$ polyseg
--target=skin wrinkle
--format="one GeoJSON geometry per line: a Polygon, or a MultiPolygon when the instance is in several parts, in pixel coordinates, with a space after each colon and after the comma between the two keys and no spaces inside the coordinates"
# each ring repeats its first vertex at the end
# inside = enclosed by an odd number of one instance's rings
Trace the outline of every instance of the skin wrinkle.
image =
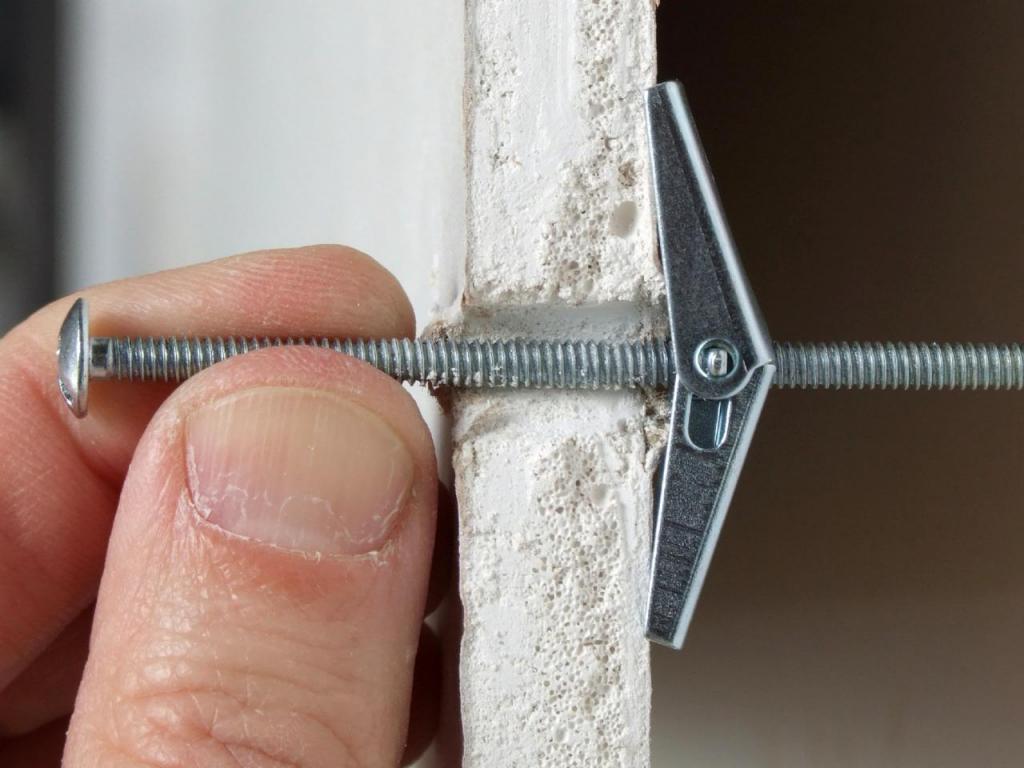
{"type": "MultiPolygon", "coordinates": [[[[314,711],[275,707],[254,707],[247,696],[238,694],[228,688],[214,687],[201,688],[190,687],[181,689],[135,694],[119,703],[128,703],[133,719],[131,740],[140,746],[138,757],[147,762],[150,756],[142,753],[142,745],[150,740],[145,735],[165,736],[187,748],[194,744],[198,735],[217,748],[223,748],[232,745],[250,750],[279,762],[285,761],[280,752],[291,753],[295,750],[287,743],[283,743],[276,749],[266,748],[253,741],[249,729],[253,714],[275,720],[282,712],[288,719],[301,721],[297,729],[291,723],[287,729],[291,735],[311,724],[327,735],[333,747],[339,748],[342,755],[354,758],[355,750],[336,726],[314,711]],[[218,699],[236,704],[237,711],[231,715],[218,704],[218,699]],[[232,734],[237,723],[243,731],[237,735],[232,734]],[[184,709],[173,705],[186,702],[191,705],[184,709]],[[143,722],[138,721],[137,714],[142,714],[143,722]],[[150,712],[151,707],[155,707],[158,711],[150,712]],[[140,713],[139,703],[144,705],[140,713]],[[141,728],[143,735],[136,732],[141,728]],[[205,713],[212,706],[212,712],[205,713]]],[[[298,745],[309,742],[311,733],[297,740],[298,745]]],[[[308,765],[300,761],[285,763],[299,766],[308,765]]],[[[337,749],[329,749],[326,754],[335,754],[337,749]]],[[[360,700],[354,699],[351,705],[358,706],[360,700]]]]}
{"type": "Polygon", "coordinates": [[[8,501],[15,501],[26,495],[30,492],[36,492],[39,486],[48,485],[48,481],[56,479],[56,468],[51,464],[43,464],[34,475],[23,478],[23,482],[14,488],[8,488],[4,489],[5,495],[8,501]]]}
{"type": "MultiPolygon", "coordinates": [[[[305,659],[311,656],[328,655],[338,644],[317,645],[310,642],[315,635],[303,630],[302,625],[291,622],[273,626],[281,628],[276,632],[270,627],[256,623],[241,621],[237,614],[231,617],[230,626],[248,635],[247,640],[251,641],[254,636],[296,645],[301,650],[285,649],[274,649],[279,653],[293,659],[305,659]],[[290,632],[288,626],[296,628],[290,632]],[[303,651],[314,651],[312,655],[303,651]]],[[[189,620],[188,627],[194,634],[198,623],[204,621],[203,615],[217,613],[214,624],[223,624],[222,611],[213,611],[206,601],[187,601],[182,605],[172,606],[152,593],[150,597],[141,598],[137,595],[135,599],[150,606],[147,614],[154,613],[165,616],[178,616],[182,607],[192,612],[194,616],[189,620]]],[[[226,585],[221,589],[229,594],[226,606],[230,607],[235,588],[230,585],[234,577],[223,574],[217,578],[226,585]]],[[[135,657],[127,665],[129,669],[145,669],[145,665],[135,657]]],[[[203,589],[200,585],[209,580],[208,576],[197,574],[192,577],[198,588],[203,589]]],[[[325,675],[337,676],[328,667],[314,667],[321,678],[325,675]]],[[[322,605],[313,604],[304,608],[315,615],[322,611],[322,605]]],[[[349,687],[352,682],[369,682],[338,678],[339,687],[349,687]]],[[[281,678],[282,682],[288,682],[298,686],[309,685],[298,681],[281,678]]],[[[190,635],[180,635],[183,642],[196,644],[190,635]]],[[[183,561],[195,561],[192,557],[182,556],[183,561]]],[[[169,574],[167,579],[174,582],[177,577],[169,574]]],[[[150,593],[162,591],[159,584],[150,593]]],[[[353,609],[350,605],[343,610],[347,612],[353,609]]],[[[169,660],[167,656],[160,655],[163,661],[169,660]]],[[[337,632],[329,632],[328,636],[334,636],[337,632]]],[[[340,621],[338,626],[343,627],[345,622],[340,621]]],[[[185,656],[194,660],[195,656],[185,656]]],[[[316,623],[322,625],[322,619],[316,623]]],[[[246,644],[247,650],[252,644],[246,644]]],[[[125,686],[129,691],[132,686],[125,686]]]]}
{"type": "MultiPolygon", "coordinates": [[[[350,305],[359,309],[370,308],[377,314],[383,309],[384,316],[390,315],[395,320],[406,320],[411,313],[410,308],[398,299],[403,295],[398,291],[380,291],[379,277],[370,278],[357,269],[346,282],[346,292],[354,297],[371,296],[371,301],[353,301],[350,305]]],[[[312,282],[310,275],[314,273],[307,264],[300,269],[294,266],[290,254],[283,252],[276,258],[261,266],[255,273],[263,272],[275,278],[270,284],[281,291],[278,298],[295,298],[297,302],[308,304],[310,295],[317,296],[323,293],[308,290],[306,284],[312,282]]],[[[336,268],[333,263],[339,254],[332,248],[319,248],[311,261],[327,269],[336,268]]],[[[357,251],[345,249],[356,256],[356,261],[368,265],[373,261],[367,256],[357,251]]],[[[324,304],[334,300],[330,297],[323,297],[324,304]]],[[[289,303],[281,300],[278,305],[289,303]]]]}
{"type": "MultiPolygon", "coordinates": [[[[167,570],[163,566],[164,553],[154,547],[146,547],[139,550],[145,554],[145,571],[149,574],[154,574],[148,579],[135,581],[133,590],[127,602],[137,606],[145,606],[149,609],[146,615],[152,612],[157,601],[156,596],[161,592],[164,585],[164,579],[168,578],[167,570]]],[[[179,518],[182,507],[187,501],[187,494],[181,490],[177,502],[176,523],[179,518]]],[[[138,622],[134,634],[145,630],[145,622],[138,622]]],[[[168,489],[173,480],[167,477],[166,482],[168,489]]]]}
{"type": "MultiPolygon", "coordinates": [[[[271,626],[266,626],[249,623],[239,622],[237,617],[233,617],[234,625],[243,636],[254,633],[258,633],[270,640],[280,641],[297,645],[301,648],[321,653],[328,654],[336,650],[340,643],[327,644],[319,645],[311,641],[309,627],[296,627],[291,634],[287,629],[276,630],[271,626]]],[[[338,677],[339,682],[350,683],[354,681],[359,681],[358,678],[343,678],[325,668],[313,667],[318,675],[329,675],[338,677]]],[[[337,635],[337,630],[344,628],[345,622],[338,621],[339,626],[320,631],[333,637],[337,635]]]]}
{"type": "MultiPolygon", "coordinates": [[[[92,747],[97,753],[97,758],[110,754],[124,759],[118,763],[124,765],[145,765],[146,762],[142,756],[130,750],[119,741],[112,741],[97,735],[92,742],[92,747]]],[[[106,765],[114,761],[104,759],[90,760],[87,753],[82,761],[87,764],[100,765],[106,765]]],[[[160,768],[174,768],[164,761],[160,768]]]]}
{"type": "MultiPolygon", "coordinates": [[[[130,600],[137,608],[141,606],[145,608],[137,621],[130,623],[127,627],[122,626],[118,642],[122,647],[137,648],[140,644],[140,637],[144,638],[151,631],[153,622],[149,617],[156,615],[173,617],[179,613],[178,606],[168,611],[169,605],[158,596],[167,592],[165,581],[175,578],[163,567],[147,567],[146,572],[156,575],[153,581],[138,580],[130,600]]],[[[113,674],[123,682],[117,690],[131,690],[133,685],[139,685],[137,678],[142,665],[137,666],[138,654],[122,653],[115,657],[116,668],[113,674]]],[[[158,551],[147,547],[147,562],[159,566],[163,564],[154,562],[160,558],[158,551]]],[[[195,604],[189,604],[185,606],[194,610],[205,610],[195,604]]]]}
{"type": "MultiPolygon", "coordinates": [[[[179,682],[183,679],[201,678],[212,673],[222,681],[232,675],[245,681],[252,670],[248,667],[250,660],[244,657],[238,665],[229,663],[235,660],[219,657],[208,661],[188,649],[204,646],[182,632],[180,637],[183,645],[189,647],[176,653],[162,654],[142,654],[142,659],[137,655],[132,657],[132,673],[123,686],[123,690],[134,699],[146,698],[146,690],[155,686],[157,694],[180,692],[185,689],[170,688],[164,689],[158,686],[169,680],[179,682]],[[146,674],[150,666],[146,661],[147,657],[161,666],[184,664],[187,672],[179,665],[174,676],[167,674],[158,679],[146,674]]],[[[261,654],[264,658],[288,657],[296,668],[295,672],[306,671],[312,673],[304,679],[266,672],[260,674],[260,678],[270,680],[298,689],[299,693],[342,695],[353,689],[368,689],[372,684],[371,680],[352,676],[343,676],[326,665],[321,665],[304,659],[301,647],[297,649],[273,649],[274,653],[265,652],[261,654]]],[[[271,639],[281,639],[261,628],[255,631],[247,628],[239,634],[258,631],[271,639]]],[[[312,650],[333,652],[337,648],[317,648],[312,650]]],[[[287,641],[299,645],[297,641],[287,637],[287,641]]]]}
{"type": "MultiPolygon", "coordinates": [[[[245,746],[233,744],[224,744],[225,748],[235,761],[236,765],[246,768],[251,768],[258,764],[253,762],[250,755],[247,756],[245,762],[242,762],[242,757],[239,753],[245,754],[255,752],[245,746]]],[[[273,758],[265,754],[256,752],[256,758],[263,762],[259,763],[260,768],[300,768],[299,764],[292,762],[284,762],[273,758]]]]}
{"type": "MultiPolygon", "coordinates": [[[[136,336],[148,328],[140,319],[159,311],[184,317],[220,316],[220,307],[251,304],[251,296],[260,295],[262,311],[243,325],[224,321],[211,325],[185,325],[166,329],[166,333],[253,335],[324,335],[323,318],[336,316],[341,303],[346,307],[346,326],[361,329],[360,336],[394,335],[397,327],[405,334],[413,333],[415,317],[395,278],[363,253],[343,247],[324,246],[313,249],[285,249],[232,256],[203,265],[202,274],[196,274],[196,268],[162,272],[160,285],[138,284],[96,321],[94,331],[102,336],[105,328],[116,329],[119,335],[136,336]],[[211,296],[211,286],[232,286],[219,297],[211,296]],[[338,286],[334,291],[325,291],[325,282],[338,286]],[[193,297],[186,306],[181,306],[182,297],[193,297]]],[[[102,290],[119,289],[123,280],[98,287],[102,290]]]]}
{"type": "MultiPolygon", "coordinates": [[[[133,751],[137,759],[149,765],[155,759],[163,765],[192,765],[199,764],[194,757],[204,757],[197,754],[197,737],[202,737],[203,744],[222,750],[226,746],[214,738],[212,733],[197,726],[186,728],[185,733],[181,733],[171,725],[154,718],[147,718],[148,733],[143,736],[133,734],[132,740],[136,747],[133,751]],[[181,751],[193,756],[187,763],[174,760],[170,763],[159,756],[181,751]],[[149,733],[154,737],[166,736],[173,742],[180,742],[180,749],[173,749],[173,745],[167,745],[163,739],[157,744],[152,743],[158,738],[150,738],[149,733]]],[[[198,700],[191,696],[194,707],[198,708],[198,700]]],[[[122,751],[127,751],[126,747],[121,747],[122,751]]],[[[179,723],[182,718],[175,718],[179,723]]]]}

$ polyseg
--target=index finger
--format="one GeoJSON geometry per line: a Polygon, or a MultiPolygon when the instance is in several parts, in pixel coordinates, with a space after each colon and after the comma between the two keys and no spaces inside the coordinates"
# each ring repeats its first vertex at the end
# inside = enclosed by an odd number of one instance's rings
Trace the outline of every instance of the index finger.
{"type": "MultiPolygon", "coordinates": [[[[25,668],[95,596],[120,486],[140,435],[168,389],[161,385],[96,387],[90,395],[90,417],[79,421],[67,409],[57,389],[54,351],[58,329],[75,297],[68,297],[43,308],[0,341],[0,472],[0,637],[0,690],[25,668]]],[[[336,245],[259,252],[99,286],[80,293],[94,306],[93,331],[99,335],[328,335],[373,337],[411,335],[415,329],[412,308],[394,277],[366,255],[336,245]]]]}

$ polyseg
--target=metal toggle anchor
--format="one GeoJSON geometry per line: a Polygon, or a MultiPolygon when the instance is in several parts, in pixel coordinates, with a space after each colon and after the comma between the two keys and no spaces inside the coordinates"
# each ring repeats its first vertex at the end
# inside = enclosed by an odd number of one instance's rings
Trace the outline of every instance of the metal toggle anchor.
{"type": "Polygon", "coordinates": [[[645,96],[655,215],[666,288],[672,354],[676,375],[672,387],[669,434],[655,501],[654,536],[646,627],[650,639],[679,649],[682,644],[775,369],[772,344],[729,233],[702,147],[680,86],[672,81],[650,89],[645,96]]]}

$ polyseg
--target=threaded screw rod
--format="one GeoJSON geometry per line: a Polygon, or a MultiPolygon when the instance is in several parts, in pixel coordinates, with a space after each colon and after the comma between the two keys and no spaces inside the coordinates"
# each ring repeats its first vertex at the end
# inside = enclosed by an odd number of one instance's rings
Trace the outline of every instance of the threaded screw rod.
{"type": "Polygon", "coordinates": [[[997,390],[1024,389],[1024,347],[1020,344],[930,343],[889,342],[885,343],[862,343],[852,342],[798,344],[773,342],[776,373],[773,384],[778,388],[823,389],[880,389],[997,390]]]}
{"type": "MultiPolygon", "coordinates": [[[[468,388],[544,388],[586,390],[639,388],[667,389],[676,379],[670,341],[666,337],[628,342],[560,340],[400,339],[361,340],[315,337],[286,338],[208,337],[199,338],[155,337],[138,338],[90,337],[87,306],[80,298],[69,312],[60,330],[58,350],[58,385],[67,404],[78,417],[86,415],[89,379],[180,381],[225,359],[268,347],[311,346],[334,350],[366,362],[399,381],[468,388]]],[[[837,389],[1024,389],[1024,350],[1020,344],[844,343],[810,344],[774,343],[776,388],[837,389]]],[[[705,362],[714,368],[722,350],[708,348],[713,354],[705,362]]]]}
{"type": "MultiPolygon", "coordinates": [[[[121,338],[99,337],[91,339],[90,377],[99,379],[180,381],[223,360],[263,348],[287,346],[313,346],[336,351],[366,362],[398,381],[465,388],[668,389],[675,374],[669,341],[665,338],[628,342],[545,340],[410,339],[268,338],[219,337],[189,338],[121,338]]],[[[774,343],[775,387],[791,389],[1024,389],[1024,349],[1021,344],[857,343],[842,342],[806,344],[774,343]]]]}
{"type": "Polygon", "coordinates": [[[667,388],[674,374],[670,350],[664,338],[620,344],[602,341],[580,341],[412,339],[268,338],[116,338],[98,337],[91,340],[90,378],[98,379],[179,381],[228,358],[269,347],[312,346],[337,351],[365,362],[399,381],[464,388],[535,388],[580,389],[667,388]]]}

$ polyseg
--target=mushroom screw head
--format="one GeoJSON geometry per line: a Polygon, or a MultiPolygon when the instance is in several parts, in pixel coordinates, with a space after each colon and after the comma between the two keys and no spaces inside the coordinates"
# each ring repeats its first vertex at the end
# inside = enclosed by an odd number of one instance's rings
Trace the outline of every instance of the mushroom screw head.
{"type": "Polygon", "coordinates": [[[81,417],[86,414],[88,403],[88,382],[89,338],[88,307],[84,299],[80,298],[73,304],[60,329],[57,352],[58,362],[58,385],[65,402],[76,416],[81,417]]]}

